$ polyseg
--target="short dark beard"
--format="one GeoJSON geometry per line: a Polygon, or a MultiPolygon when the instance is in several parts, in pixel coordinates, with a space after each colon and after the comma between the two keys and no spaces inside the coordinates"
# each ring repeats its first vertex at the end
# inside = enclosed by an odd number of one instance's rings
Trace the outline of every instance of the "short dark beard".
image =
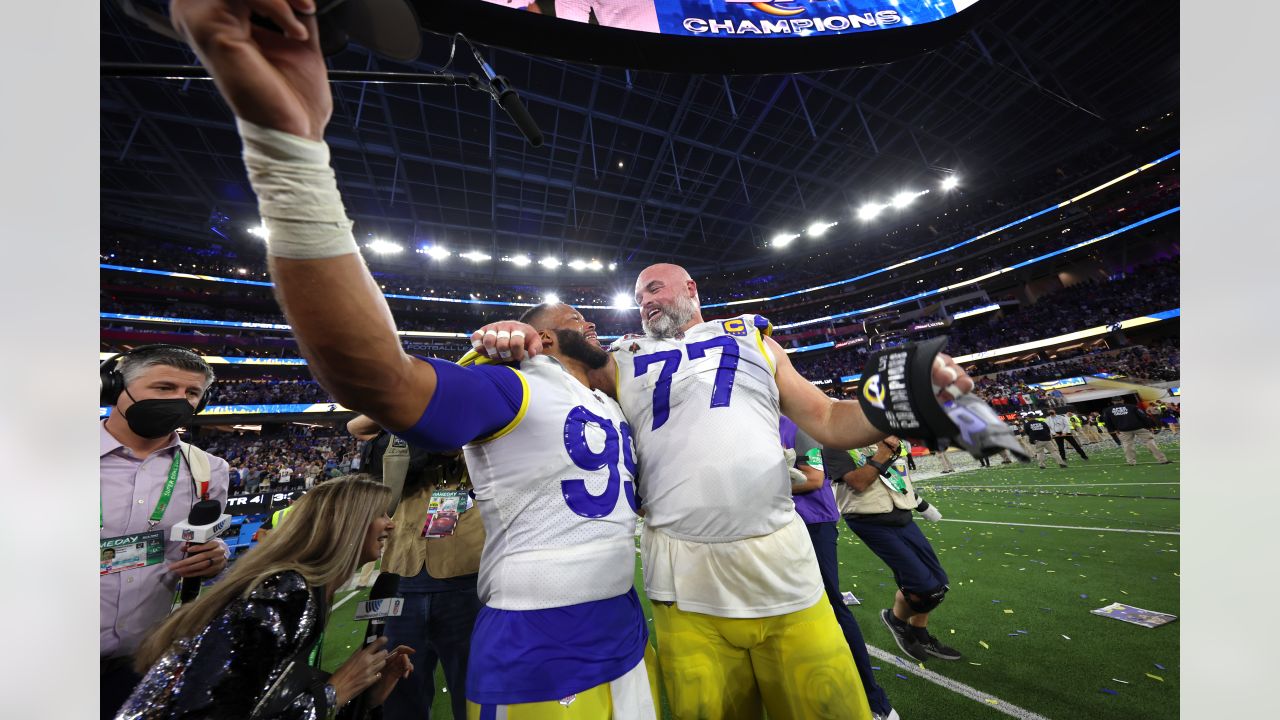
{"type": "Polygon", "coordinates": [[[569,329],[554,329],[560,354],[584,364],[588,369],[593,370],[604,367],[608,363],[609,355],[605,350],[587,341],[584,333],[569,329]]]}

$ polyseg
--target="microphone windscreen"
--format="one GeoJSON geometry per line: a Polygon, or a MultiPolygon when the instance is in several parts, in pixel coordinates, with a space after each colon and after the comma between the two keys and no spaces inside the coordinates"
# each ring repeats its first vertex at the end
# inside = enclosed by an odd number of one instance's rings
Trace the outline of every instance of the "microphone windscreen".
{"type": "Polygon", "coordinates": [[[540,147],[544,140],[542,133],[514,90],[507,89],[498,96],[497,100],[499,105],[511,118],[521,132],[533,147],[540,147]]]}
{"type": "Polygon", "coordinates": [[[379,600],[396,596],[400,579],[399,574],[381,572],[375,581],[370,591],[369,600],[379,600]]]}
{"type": "Polygon", "coordinates": [[[222,513],[222,506],[218,501],[212,500],[202,500],[194,505],[191,510],[187,521],[194,526],[208,525],[217,521],[222,513]]]}

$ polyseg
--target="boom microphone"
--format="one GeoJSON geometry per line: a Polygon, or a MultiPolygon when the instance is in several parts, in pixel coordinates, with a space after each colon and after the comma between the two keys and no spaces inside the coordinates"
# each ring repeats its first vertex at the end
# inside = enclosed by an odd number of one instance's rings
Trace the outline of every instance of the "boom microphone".
{"type": "Polygon", "coordinates": [[[540,147],[544,141],[543,134],[515,91],[505,77],[497,75],[493,69],[483,60],[478,50],[472,47],[472,52],[491,86],[491,93],[498,104],[510,118],[528,142],[534,147],[540,147]]]}
{"type": "MultiPolygon", "coordinates": [[[[177,523],[171,528],[169,540],[202,544],[216,537],[230,525],[230,515],[222,514],[222,504],[214,500],[202,500],[193,506],[185,523],[177,523]]],[[[187,577],[182,579],[180,594],[180,603],[185,604],[195,599],[199,593],[203,578],[195,577],[187,577]]]]}

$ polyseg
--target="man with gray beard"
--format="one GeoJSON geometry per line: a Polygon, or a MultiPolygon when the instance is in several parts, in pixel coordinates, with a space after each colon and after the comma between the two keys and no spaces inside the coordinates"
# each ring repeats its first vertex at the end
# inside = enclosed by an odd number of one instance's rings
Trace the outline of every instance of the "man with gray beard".
{"type": "MultiPolygon", "coordinates": [[[[825,592],[812,544],[791,499],[788,468],[777,441],[780,410],[824,447],[846,449],[874,443],[886,436],[869,423],[857,401],[833,401],[795,371],[785,351],[769,335],[772,326],[760,315],[746,315],[708,322],[702,318],[696,284],[680,266],[659,263],[643,270],[634,292],[645,335],[625,335],[613,344],[610,365],[596,373],[592,386],[613,389],[633,432],[643,479],[639,489],[646,515],[641,550],[646,593],[653,603],[660,669],[675,718],[757,717],[766,709],[770,718],[872,718],[863,688],[825,592]]],[[[506,322],[488,325],[473,335],[473,345],[490,356],[515,359],[542,351],[532,328],[506,322]]],[[[972,390],[972,380],[946,355],[936,357],[931,380],[943,389],[938,398],[948,400],[972,390]]]]}

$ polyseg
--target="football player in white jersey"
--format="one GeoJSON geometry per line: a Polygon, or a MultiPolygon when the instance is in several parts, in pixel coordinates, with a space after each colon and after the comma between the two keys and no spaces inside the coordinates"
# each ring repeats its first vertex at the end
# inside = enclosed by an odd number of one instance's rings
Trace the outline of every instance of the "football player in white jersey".
{"type": "MultiPolygon", "coordinates": [[[[680,266],[661,264],[646,268],[637,279],[635,297],[645,335],[625,336],[613,344],[610,366],[597,372],[596,387],[606,386],[612,373],[615,393],[635,435],[640,464],[646,470],[640,486],[646,518],[641,541],[645,589],[654,606],[660,672],[676,718],[759,718],[766,709],[770,718],[871,718],[871,713],[847,647],[828,603],[812,546],[790,498],[788,470],[776,438],[780,410],[826,448],[857,448],[886,437],[869,423],[856,401],[833,401],[796,372],[784,350],[768,336],[768,322],[755,314],[706,323],[701,314],[696,284],[680,266]]],[[[473,343],[491,357],[519,358],[542,351],[536,338],[518,322],[488,324],[473,336],[473,343]]],[[[937,356],[931,380],[945,390],[937,396],[944,401],[972,390],[973,382],[948,356],[937,356]]]]}
{"type": "Polygon", "coordinates": [[[567,306],[538,307],[527,318],[549,357],[528,359],[517,369],[495,366],[470,368],[404,354],[386,300],[364,263],[341,202],[323,134],[333,107],[312,0],[173,0],[172,21],[195,50],[236,115],[250,177],[269,236],[269,264],[277,296],[313,375],[339,402],[428,449],[464,448],[487,534],[478,592],[486,605],[476,625],[468,679],[469,715],[478,718],[656,718],[645,656],[648,647],[646,625],[634,587],[634,463],[629,432],[615,401],[585,386],[587,368],[608,362],[589,323],[567,306]],[[284,34],[253,26],[251,13],[268,17],[284,34]]]}

